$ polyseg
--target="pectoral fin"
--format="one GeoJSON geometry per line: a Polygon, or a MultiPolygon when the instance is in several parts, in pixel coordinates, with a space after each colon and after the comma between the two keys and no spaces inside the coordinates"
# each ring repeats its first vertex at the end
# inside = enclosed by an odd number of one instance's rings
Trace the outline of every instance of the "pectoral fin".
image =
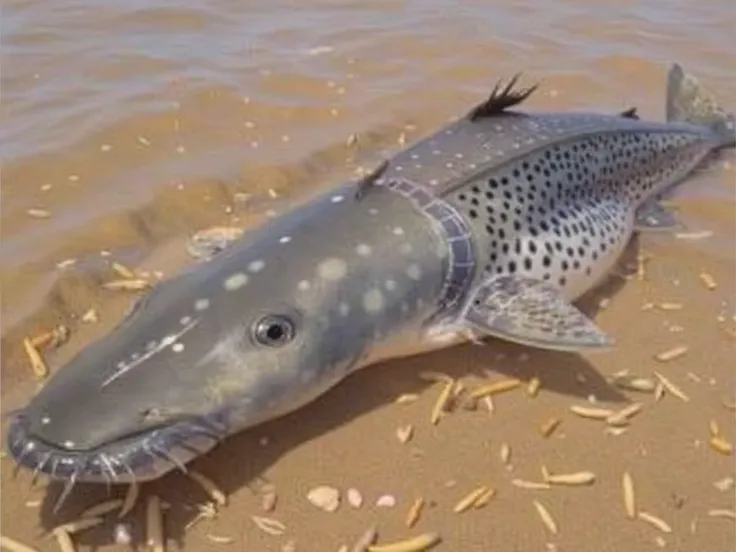
{"type": "Polygon", "coordinates": [[[491,277],[474,290],[464,310],[461,323],[491,336],[537,348],[565,351],[606,348],[613,345],[612,339],[600,330],[589,318],[563,297],[557,288],[545,282],[519,275],[500,275],[491,277]]]}
{"type": "Polygon", "coordinates": [[[651,200],[642,204],[637,210],[635,216],[635,229],[640,232],[665,231],[672,231],[682,229],[682,225],[674,213],[655,200],[651,200]]]}

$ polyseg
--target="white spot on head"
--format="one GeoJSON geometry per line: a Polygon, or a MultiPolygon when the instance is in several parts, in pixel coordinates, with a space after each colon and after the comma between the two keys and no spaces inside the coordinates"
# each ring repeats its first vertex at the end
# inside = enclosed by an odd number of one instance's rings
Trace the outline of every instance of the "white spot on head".
{"type": "Polygon", "coordinates": [[[174,352],[179,353],[183,351],[184,349],[184,345],[181,343],[175,343],[174,345],[173,343],[172,349],[174,352]]]}
{"type": "Polygon", "coordinates": [[[344,200],[344,196],[340,195],[336,195],[331,197],[331,201],[334,203],[339,203],[343,201],[344,200]]]}
{"type": "Polygon", "coordinates": [[[230,291],[234,291],[244,286],[248,283],[248,276],[243,273],[237,273],[230,276],[224,281],[223,285],[226,290],[230,291]]]}
{"type": "Polygon", "coordinates": [[[320,278],[327,280],[334,281],[342,279],[347,274],[347,264],[344,260],[337,258],[328,258],[321,262],[317,267],[317,272],[320,278]]]}
{"type": "Polygon", "coordinates": [[[161,340],[160,347],[164,347],[172,345],[176,342],[177,337],[173,335],[168,335],[161,340]]]}
{"type": "Polygon", "coordinates": [[[373,288],[366,292],[363,297],[363,306],[366,312],[373,314],[380,312],[384,307],[385,302],[383,294],[380,290],[373,288]]]}
{"type": "Polygon", "coordinates": [[[182,325],[186,325],[190,323],[191,321],[191,317],[187,316],[185,316],[180,319],[180,324],[182,325]]]}
{"type": "Polygon", "coordinates": [[[210,301],[207,299],[199,299],[194,303],[195,310],[200,311],[206,310],[210,305],[210,301]]]}
{"type": "Polygon", "coordinates": [[[372,215],[377,215],[379,212],[379,210],[375,208],[369,208],[368,211],[369,214],[372,215]]]}
{"type": "Polygon", "coordinates": [[[393,230],[393,234],[396,235],[404,235],[404,229],[400,227],[395,227],[393,230]]]}
{"type": "Polygon", "coordinates": [[[76,445],[75,444],[73,441],[69,440],[65,441],[64,440],[63,446],[66,448],[72,448],[76,445]]]}
{"type": "Polygon", "coordinates": [[[389,291],[393,291],[397,289],[397,285],[396,281],[389,279],[390,280],[386,280],[385,285],[386,289],[389,291]]]}
{"type": "Polygon", "coordinates": [[[435,186],[439,184],[439,183],[438,179],[430,179],[429,182],[430,185],[435,186]]]}
{"type": "Polygon", "coordinates": [[[260,272],[265,266],[265,262],[262,260],[258,259],[249,263],[248,268],[249,272],[255,273],[260,272]]]}
{"type": "Polygon", "coordinates": [[[344,302],[341,302],[338,306],[338,312],[340,316],[345,317],[349,314],[350,310],[349,304],[344,302]]]}
{"type": "Polygon", "coordinates": [[[372,253],[372,249],[369,245],[362,243],[363,244],[359,244],[356,248],[356,252],[361,256],[368,256],[372,253]]]}
{"type": "Polygon", "coordinates": [[[146,349],[147,351],[151,351],[157,348],[158,347],[158,343],[155,341],[149,341],[146,345],[146,349]]]}
{"type": "Polygon", "coordinates": [[[301,291],[305,291],[309,290],[311,286],[309,281],[305,280],[303,280],[297,283],[297,289],[301,291]]]}
{"type": "Polygon", "coordinates": [[[422,270],[420,266],[415,263],[411,263],[408,267],[406,271],[408,277],[413,280],[418,281],[421,277],[422,270]]]}
{"type": "Polygon", "coordinates": [[[41,421],[42,424],[47,424],[51,422],[51,418],[48,416],[43,416],[40,421],[41,421]]]}
{"type": "Polygon", "coordinates": [[[126,367],[126,363],[123,361],[121,361],[117,363],[117,368],[122,369],[124,369],[126,367]]]}
{"type": "Polygon", "coordinates": [[[289,236],[281,236],[283,237],[279,238],[279,243],[284,244],[290,243],[289,242],[293,239],[289,236]]]}

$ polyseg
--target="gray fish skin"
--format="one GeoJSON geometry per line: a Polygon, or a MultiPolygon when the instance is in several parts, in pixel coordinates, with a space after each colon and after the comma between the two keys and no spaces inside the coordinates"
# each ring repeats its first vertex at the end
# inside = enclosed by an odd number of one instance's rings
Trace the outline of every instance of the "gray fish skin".
{"type": "Polygon", "coordinates": [[[69,491],[76,481],[125,481],[153,479],[203,454],[229,435],[295,410],[317,398],[355,370],[386,358],[418,353],[487,335],[541,348],[574,351],[609,347],[613,342],[572,304],[606,276],[635,231],[668,227],[668,219],[652,202],[656,195],[685,177],[713,151],[734,145],[733,116],[723,113],[678,65],[669,73],[668,123],[643,122],[631,110],[620,115],[576,114],[527,114],[509,111],[531,91],[499,90],[475,111],[395,156],[375,174],[360,183],[350,183],[310,201],[240,239],[224,251],[161,285],[144,298],[117,328],[62,367],[10,423],[8,447],[17,464],[68,482],[69,491]]]}

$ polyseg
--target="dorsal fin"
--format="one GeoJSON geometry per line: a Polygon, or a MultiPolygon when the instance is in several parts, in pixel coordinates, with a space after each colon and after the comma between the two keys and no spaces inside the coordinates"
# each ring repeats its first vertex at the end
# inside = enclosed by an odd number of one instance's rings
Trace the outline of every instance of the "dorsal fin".
{"type": "Polygon", "coordinates": [[[355,199],[360,200],[364,195],[376,182],[389,167],[389,160],[384,160],[379,166],[356,183],[355,199]]]}
{"type": "Polygon", "coordinates": [[[521,74],[516,74],[502,90],[500,81],[496,84],[488,99],[474,108],[469,112],[468,117],[471,121],[474,121],[503,113],[509,108],[520,104],[525,100],[538,88],[538,84],[525,88],[514,88],[521,74]]]}
{"type": "Polygon", "coordinates": [[[619,115],[620,117],[632,119],[637,120],[641,119],[638,115],[636,107],[632,107],[622,112],[619,115]]]}

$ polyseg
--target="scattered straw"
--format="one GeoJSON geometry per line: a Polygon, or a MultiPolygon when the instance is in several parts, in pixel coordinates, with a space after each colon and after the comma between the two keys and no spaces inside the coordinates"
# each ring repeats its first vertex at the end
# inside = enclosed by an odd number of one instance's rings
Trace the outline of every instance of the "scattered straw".
{"type": "Polygon", "coordinates": [[[75,552],[76,550],[70,534],[63,530],[57,528],[53,530],[53,534],[56,539],[61,552],[75,552]]]}
{"type": "Polygon", "coordinates": [[[144,279],[124,279],[122,280],[116,280],[105,283],[101,286],[105,289],[113,291],[136,291],[148,288],[150,285],[148,281],[144,279]]]}
{"type": "Polygon", "coordinates": [[[541,386],[541,380],[537,377],[533,377],[529,382],[527,388],[527,392],[530,397],[535,397],[537,396],[541,386]]]}
{"type": "Polygon", "coordinates": [[[648,513],[641,511],[638,514],[638,518],[665,533],[672,533],[672,528],[665,521],[658,517],[648,513]]]}
{"type": "Polygon", "coordinates": [[[558,534],[558,528],[557,524],[552,516],[545,506],[537,500],[533,501],[534,506],[537,511],[540,518],[545,526],[551,534],[556,535],[558,534]]]}
{"type": "Polygon", "coordinates": [[[482,496],[488,492],[489,488],[484,486],[482,486],[475,489],[460,499],[456,504],[452,510],[456,513],[461,513],[466,511],[475,505],[476,501],[482,496]]]}
{"type": "Polygon", "coordinates": [[[699,273],[699,277],[704,286],[709,290],[714,290],[717,288],[717,284],[713,276],[705,272],[699,273]]]}
{"type": "Polygon", "coordinates": [[[630,519],[635,519],[637,515],[636,500],[633,480],[631,476],[627,471],[623,475],[622,482],[624,501],[624,505],[627,516],[630,519]]]}
{"type": "Polygon", "coordinates": [[[123,279],[128,280],[132,280],[136,279],[135,273],[124,265],[114,261],[111,265],[112,270],[119,276],[123,279]]]}
{"type": "Polygon", "coordinates": [[[39,379],[44,379],[49,375],[49,370],[40,353],[32,343],[29,338],[25,338],[23,343],[25,351],[30,361],[32,369],[36,378],[39,379]]]}
{"type": "Polygon", "coordinates": [[[655,371],[654,373],[661,383],[667,392],[677,397],[684,402],[689,402],[689,397],[677,386],[659,372],[655,371]]]}
{"type": "Polygon", "coordinates": [[[410,508],[406,517],[405,523],[407,527],[411,528],[416,524],[420,517],[425,504],[425,499],[420,497],[416,499],[410,508]]]}
{"type": "Polygon", "coordinates": [[[422,552],[442,541],[440,535],[436,533],[426,533],[415,537],[393,543],[381,545],[372,545],[368,547],[368,552],[422,552]]]}
{"type": "Polygon", "coordinates": [[[493,499],[496,494],[495,489],[489,488],[486,492],[480,495],[475,502],[473,506],[476,509],[480,509],[484,507],[493,499]]]}
{"type": "Polygon", "coordinates": [[[540,430],[541,435],[546,438],[552,435],[552,434],[561,423],[563,419],[554,417],[548,419],[541,425],[540,430]]]}
{"type": "Polygon", "coordinates": [[[451,377],[450,380],[446,382],[444,387],[433,407],[430,420],[433,425],[437,425],[439,422],[453,394],[455,382],[451,377]]]}
{"type": "Polygon", "coordinates": [[[723,509],[712,509],[708,511],[708,516],[716,518],[725,518],[729,519],[736,520],[736,514],[733,510],[723,509]]]}
{"type": "Polygon", "coordinates": [[[662,362],[666,362],[674,360],[683,356],[687,353],[688,347],[683,345],[679,345],[667,350],[656,354],[655,357],[656,360],[662,362]]]}
{"type": "Polygon", "coordinates": [[[605,420],[615,413],[609,409],[591,407],[575,405],[570,407],[570,411],[579,416],[584,418],[598,420],[605,420]]]}
{"type": "Polygon", "coordinates": [[[547,490],[552,488],[548,483],[544,482],[538,482],[526,480],[518,478],[511,479],[511,484],[516,487],[527,490],[547,490]]]}
{"type": "Polygon", "coordinates": [[[470,393],[470,397],[476,399],[497,394],[518,388],[522,384],[521,380],[515,379],[506,379],[479,387],[474,390],[470,393]]]}
{"type": "Polygon", "coordinates": [[[581,471],[567,474],[555,474],[545,473],[544,476],[546,482],[557,485],[580,486],[590,485],[594,483],[596,479],[595,473],[588,471],[581,471]]]}

